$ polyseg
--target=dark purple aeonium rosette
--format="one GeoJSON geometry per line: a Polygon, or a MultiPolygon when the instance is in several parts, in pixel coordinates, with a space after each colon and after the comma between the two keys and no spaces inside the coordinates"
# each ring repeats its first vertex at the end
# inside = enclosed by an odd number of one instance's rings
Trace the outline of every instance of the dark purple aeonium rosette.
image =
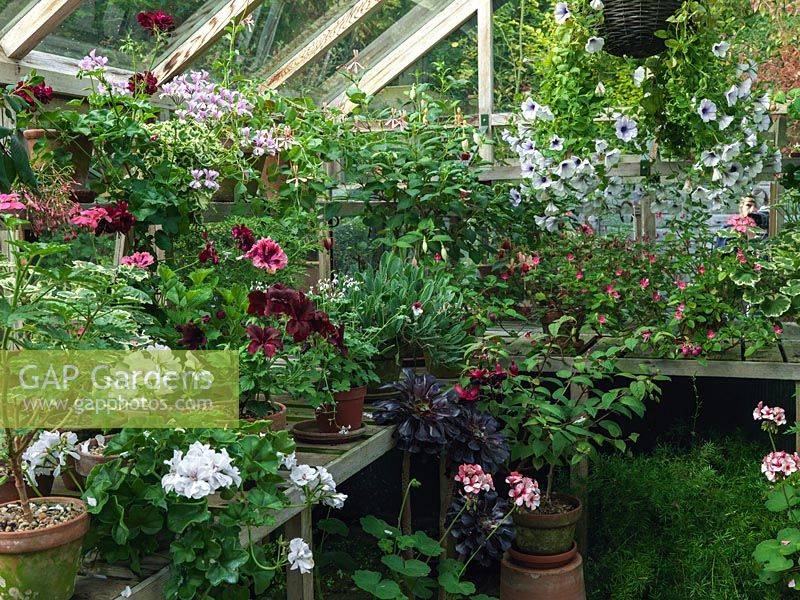
{"type": "Polygon", "coordinates": [[[504,435],[498,431],[498,423],[492,416],[475,408],[475,406],[462,404],[458,415],[454,421],[456,433],[448,450],[454,464],[481,464],[487,472],[495,472],[505,463],[509,456],[510,452],[508,443],[504,435]]]}
{"type": "Polygon", "coordinates": [[[403,380],[385,385],[382,389],[393,390],[398,393],[397,397],[376,402],[374,417],[375,422],[380,425],[397,425],[395,435],[399,449],[413,453],[438,454],[451,442],[457,432],[454,420],[459,414],[460,409],[455,401],[457,394],[452,388],[445,391],[439,381],[432,374],[416,375],[413,369],[403,369],[403,380]]]}
{"type": "Polygon", "coordinates": [[[511,545],[514,537],[514,530],[507,500],[500,497],[496,491],[492,490],[475,495],[457,496],[448,512],[448,523],[457,518],[451,529],[451,534],[456,541],[455,548],[458,555],[469,558],[477,551],[475,558],[482,566],[490,566],[493,561],[499,561],[511,545]]]}

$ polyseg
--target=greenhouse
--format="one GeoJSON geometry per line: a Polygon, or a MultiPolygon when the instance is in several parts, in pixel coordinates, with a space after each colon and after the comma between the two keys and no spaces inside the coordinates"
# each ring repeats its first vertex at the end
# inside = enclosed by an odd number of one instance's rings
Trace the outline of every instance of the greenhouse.
{"type": "Polygon", "coordinates": [[[800,594],[800,51],[800,5],[772,0],[0,0],[0,600],[313,600],[780,600],[800,594]]]}

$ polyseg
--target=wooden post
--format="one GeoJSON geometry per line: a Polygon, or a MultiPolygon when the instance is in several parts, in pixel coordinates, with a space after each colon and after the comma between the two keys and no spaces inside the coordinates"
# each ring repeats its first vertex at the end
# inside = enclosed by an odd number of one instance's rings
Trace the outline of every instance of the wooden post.
{"type": "MultiPolygon", "coordinates": [[[[302,574],[297,570],[287,570],[287,600],[314,600],[314,596],[313,573],[302,574]]],[[[285,529],[285,537],[290,540],[294,538],[302,538],[313,550],[312,535],[312,509],[309,506],[286,522],[285,529]]]]}
{"type": "MultiPolygon", "coordinates": [[[[800,380],[795,382],[795,423],[800,419],[800,380]]],[[[795,451],[800,453],[800,430],[795,435],[795,451]]]]}
{"type": "Polygon", "coordinates": [[[11,59],[19,59],[24,57],[36,47],[48,34],[52,32],[81,4],[81,0],[40,0],[32,5],[5,33],[0,41],[0,46],[7,57],[11,59]]]}
{"type": "MultiPolygon", "coordinates": [[[[477,42],[478,64],[478,103],[479,123],[482,128],[486,127],[486,137],[491,140],[491,121],[493,110],[494,78],[493,47],[493,13],[492,0],[479,0],[477,12],[477,42]]],[[[493,146],[489,144],[483,144],[480,150],[480,155],[484,160],[492,162],[494,158],[493,146]]]]}
{"type": "MultiPolygon", "coordinates": [[[[576,529],[576,540],[579,552],[584,556],[588,548],[588,459],[584,456],[579,463],[571,467],[570,474],[570,484],[575,494],[580,500],[582,504],[582,513],[576,529]]],[[[573,384],[570,385],[570,395],[572,400],[579,401],[583,395],[584,391],[581,385],[573,384]]]]}

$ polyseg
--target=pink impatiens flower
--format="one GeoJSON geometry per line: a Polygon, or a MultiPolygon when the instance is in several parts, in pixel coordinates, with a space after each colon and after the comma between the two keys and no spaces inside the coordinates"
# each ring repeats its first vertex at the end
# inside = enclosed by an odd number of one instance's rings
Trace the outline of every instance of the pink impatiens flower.
{"type": "Polygon", "coordinates": [[[513,499],[515,506],[524,506],[530,510],[535,510],[540,505],[541,496],[539,486],[536,480],[522,476],[519,472],[514,471],[506,478],[506,482],[511,488],[508,493],[509,497],[513,499]]]}
{"type": "Polygon", "coordinates": [[[5,212],[25,210],[26,206],[20,200],[19,194],[14,193],[10,194],[0,194],[0,212],[5,212]]]}
{"type": "Polygon", "coordinates": [[[769,452],[762,460],[761,470],[770,482],[776,482],[779,477],[786,478],[799,470],[800,466],[800,456],[796,452],[791,454],[784,451],[769,452]]]}
{"type": "Polygon", "coordinates": [[[136,252],[129,256],[123,257],[120,261],[121,264],[143,269],[146,269],[154,263],[154,257],[148,252],[136,252]]]}
{"type": "Polygon", "coordinates": [[[463,464],[459,466],[458,474],[453,479],[463,485],[465,494],[477,494],[483,491],[495,490],[491,475],[484,473],[482,467],[476,464],[463,464]]]}
{"type": "Polygon", "coordinates": [[[245,258],[250,259],[255,267],[263,269],[269,273],[274,274],[279,270],[285,268],[288,264],[288,257],[279,245],[279,244],[270,238],[263,238],[254,243],[249,251],[238,258],[241,259],[245,258]]]}

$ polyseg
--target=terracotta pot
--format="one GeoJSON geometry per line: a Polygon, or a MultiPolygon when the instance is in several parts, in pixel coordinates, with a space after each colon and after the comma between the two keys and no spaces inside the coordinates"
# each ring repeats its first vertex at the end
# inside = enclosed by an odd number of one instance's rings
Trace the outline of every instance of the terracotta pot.
{"type": "Polygon", "coordinates": [[[89,516],[82,501],[76,498],[56,497],[44,497],[33,502],[48,501],[81,506],[85,510],[82,514],[71,521],[43,529],[30,531],[0,532],[0,598],[40,598],[50,600],[68,600],[74,593],[76,575],[80,561],[82,541],[89,528],[89,516]]]}
{"type": "MultiPolygon", "coordinates": [[[[7,481],[0,486],[0,504],[19,500],[19,497],[13,476],[10,476],[7,481]]],[[[40,474],[37,478],[37,485],[39,492],[44,496],[51,494],[54,481],[53,475],[46,476],[40,474]]],[[[35,490],[26,482],[25,488],[28,495],[29,499],[37,498],[38,496],[35,490]]]]}
{"type": "Polygon", "coordinates": [[[273,403],[279,407],[279,410],[263,417],[247,417],[241,420],[251,423],[254,423],[259,421],[268,422],[268,427],[263,431],[282,431],[287,429],[287,409],[285,405],[279,402],[273,400],[273,403]]]}
{"type": "MultiPolygon", "coordinates": [[[[64,149],[71,154],[71,161],[74,166],[73,179],[80,187],[87,182],[93,149],[93,144],[86,135],[78,135],[70,140],[64,149]]],[[[56,130],[50,129],[26,129],[23,134],[28,143],[28,155],[33,160],[35,153],[35,146],[38,140],[44,138],[51,151],[63,146],[56,130]]],[[[38,165],[40,161],[32,160],[34,166],[38,165]]]]}
{"type": "Polygon", "coordinates": [[[569,550],[561,554],[547,555],[527,554],[517,551],[513,547],[508,549],[508,554],[514,563],[524,567],[539,569],[550,569],[562,567],[572,562],[577,554],[577,543],[573,541],[572,546],[569,550]]]}
{"type": "Polygon", "coordinates": [[[373,361],[374,368],[375,372],[380,380],[380,383],[373,384],[369,384],[368,390],[369,394],[382,393],[385,391],[380,389],[382,385],[400,380],[401,371],[401,367],[396,363],[394,358],[381,358],[373,361]]]}
{"type": "MultiPolygon", "coordinates": [[[[71,472],[66,472],[62,474],[62,481],[66,489],[72,491],[78,491],[86,486],[86,482],[89,474],[95,466],[109,462],[119,457],[119,455],[99,455],[88,452],[81,451],[81,445],[87,441],[86,439],[78,444],[78,449],[79,459],[68,458],[67,463],[71,472]]],[[[97,447],[97,441],[93,438],[88,440],[91,448],[97,447]]],[[[114,437],[115,434],[104,436],[106,441],[114,437]]]]}
{"type": "Polygon", "coordinates": [[[581,554],[577,554],[571,562],[561,567],[548,569],[533,569],[514,564],[507,553],[503,558],[501,565],[500,600],[586,600],[586,596],[581,554]]]}
{"type": "Polygon", "coordinates": [[[367,390],[366,385],[343,392],[334,393],[334,406],[324,405],[316,409],[315,418],[319,431],[325,433],[332,433],[339,432],[343,427],[353,431],[360,429],[362,425],[364,402],[367,390]]]}
{"type": "Polygon", "coordinates": [[[538,511],[518,510],[512,514],[515,530],[514,548],[520,552],[527,554],[556,555],[569,551],[573,543],[576,526],[582,514],[582,504],[578,498],[570,495],[553,493],[553,497],[571,505],[575,508],[566,513],[554,514],[543,514],[538,511]]]}

